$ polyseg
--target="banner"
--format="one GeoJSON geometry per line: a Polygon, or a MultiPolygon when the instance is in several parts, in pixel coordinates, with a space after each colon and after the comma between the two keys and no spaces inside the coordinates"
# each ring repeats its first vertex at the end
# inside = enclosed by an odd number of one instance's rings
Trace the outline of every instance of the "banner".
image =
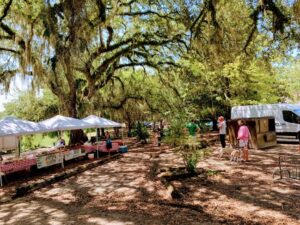
{"type": "Polygon", "coordinates": [[[86,155],[85,154],[85,150],[83,149],[73,149],[75,150],[70,150],[67,152],[65,152],[64,157],[66,161],[69,160],[82,156],[86,155]]]}
{"type": "Polygon", "coordinates": [[[63,162],[63,157],[62,153],[61,153],[57,152],[59,153],[54,153],[50,154],[37,156],[37,166],[38,170],[40,168],[47,167],[52,165],[59,164],[63,162]]]}

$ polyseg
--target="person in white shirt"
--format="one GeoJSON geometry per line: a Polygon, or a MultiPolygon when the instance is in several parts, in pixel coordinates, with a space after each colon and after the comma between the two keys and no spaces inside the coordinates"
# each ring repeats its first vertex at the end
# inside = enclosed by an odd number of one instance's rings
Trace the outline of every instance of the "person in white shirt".
{"type": "Polygon", "coordinates": [[[60,148],[65,146],[65,140],[61,137],[60,137],[55,146],[55,148],[60,148]]]}
{"type": "Polygon", "coordinates": [[[225,120],[223,116],[220,116],[218,119],[218,124],[219,132],[220,140],[222,148],[225,148],[226,144],[225,140],[226,136],[226,124],[225,120]]]}

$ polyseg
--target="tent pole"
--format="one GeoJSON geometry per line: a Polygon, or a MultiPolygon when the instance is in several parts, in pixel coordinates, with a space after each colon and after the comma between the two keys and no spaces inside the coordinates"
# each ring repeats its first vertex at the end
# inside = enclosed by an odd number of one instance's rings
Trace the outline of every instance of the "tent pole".
{"type": "Polygon", "coordinates": [[[18,136],[17,140],[18,138],[18,148],[16,152],[16,158],[20,158],[21,148],[20,140],[20,136],[18,136]]]}
{"type": "Polygon", "coordinates": [[[99,158],[99,149],[98,148],[99,144],[98,141],[99,143],[99,139],[98,130],[97,129],[100,129],[98,128],[96,128],[96,130],[97,144],[96,142],[97,146],[97,158],[99,158]]]}
{"type": "Polygon", "coordinates": [[[122,135],[122,143],[124,146],[124,140],[123,129],[123,125],[121,129],[122,135]]]}
{"type": "Polygon", "coordinates": [[[64,170],[64,161],[63,152],[62,151],[64,147],[60,147],[60,156],[62,161],[61,164],[61,165],[64,170]]]}
{"type": "MultiPolygon", "coordinates": [[[[63,170],[64,168],[64,159],[62,150],[65,148],[65,144],[64,147],[60,147],[60,156],[62,160],[62,164],[61,162],[62,165],[63,170]]],[[[60,131],[60,138],[62,138],[62,131],[60,131]]]]}

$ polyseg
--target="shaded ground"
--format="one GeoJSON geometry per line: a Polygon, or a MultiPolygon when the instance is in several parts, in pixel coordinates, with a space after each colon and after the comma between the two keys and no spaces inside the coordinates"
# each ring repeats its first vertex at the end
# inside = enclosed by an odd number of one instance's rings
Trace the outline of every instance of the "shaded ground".
{"type": "Polygon", "coordinates": [[[298,184],[289,182],[281,183],[273,183],[272,176],[273,166],[277,159],[277,152],[297,152],[297,145],[279,145],[275,148],[262,151],[251,151],[251,162],[244,164],[232,163],[225,159],[219,160],[213,155],[198,165],[207,169],[226,171],[210,176],[207,181],[197,177],[174,182],[176,186],[184,193],[184,199],[173,201],[160,181],[152,174],[155,166],[183,166],[181,159],[165,146],[158,148],[150,145],[142,146],[136,145],[121,159],[98,167],[56,184],[42,189],[22,198],[0,205],[0,224],[112,224],[117,225],[126,224],[130,225],[145,224],[189,224],[193,225],[200,224],[300,224],[300,192],[298,184]]]}

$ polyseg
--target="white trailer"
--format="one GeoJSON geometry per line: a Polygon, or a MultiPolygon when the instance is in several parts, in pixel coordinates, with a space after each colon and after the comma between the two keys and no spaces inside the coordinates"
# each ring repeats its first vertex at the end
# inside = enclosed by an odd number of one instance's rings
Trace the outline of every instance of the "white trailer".
{"type": "Polygon", "coordinates": [[[231,119],[248,118],[273,117],[275,118],[275,125],[277,137],[277,141],[299,142],[300,138],[300,105],[288,104],[285,103],[281,104],[272,104],[256,105],[238,106],[232,107],[231,112],[231,119]]]}

